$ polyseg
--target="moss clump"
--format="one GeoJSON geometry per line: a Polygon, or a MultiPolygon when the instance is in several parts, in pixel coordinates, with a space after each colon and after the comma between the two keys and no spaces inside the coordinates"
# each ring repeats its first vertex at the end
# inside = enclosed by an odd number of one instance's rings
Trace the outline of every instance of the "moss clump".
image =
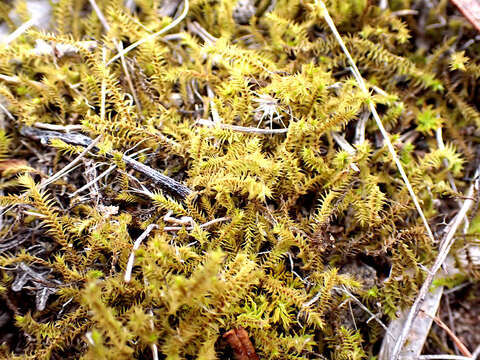
{"type": "MultiPolygon", "coordinates": [[[[4,107],[0,144],[2,224],[0,254],[2,300],[7,307],[5,328],[15,329],[1,348],[8,358],[85,358],[126,359],[151,357],[151,351],[166,359],[227,359],[239,352],[223,335],[232,329],[249,338],[260,359],[362,359],[374,355],[382,335],[380,326],[358,314],[356,330],[348,319],[346,288],[386,321],[412,302],[436,251],[421,222],[409,194],[369,113],[368,104],[375,104],[432,227],[439,231],[472,169],[464,164],[474,159],[480,118],[475,106],[478,46],[465,44],[472,31],[467,22],[455,16],[440,33],[418,22],[433,24],[439,15],[449,19],[454,9],[439,6],[414,15],[394,11],[408,7],[409,1],[391,1],[391,9],[382,9],[366,1],[329,1],[327,5],[372,94],[366,96],[354,81],[345,56],[326,25],[317,2],[288,0],[247,2],[193,0],[189,4],[138,0],[131,9],[118,0],[98,1],[99,12],[86,0],[61,0],[54,3],[51,34],[32,29],[0,49],[0,100],[4,107]],[[125,154],[194,190],[187,196],[177,196],[154,183],[147,173],[130,169],[125,154]],[[184,11],[186,15],[178,25],[156,37],[150,35],[167,27],[184,11]],[[350,270],[352,262],[376,277],[367,280],[350,270]],[[81,160],[53,181],[45,181],[81,155],[81,160]],[[88,152],[77,140],[86,136],[98,141],[88,152]],[[123,48],[148,38],[125,55],[110,61],[123,48]],[[434,137],[441,129],[448,144],[443,148],[434,137]],[[26,137],[25,128],[35,126],[37,136],[26,137]]],[[[0,2],[0,18],[13,29],[12,9],[23,15],[24,2],[0,2]]]]}

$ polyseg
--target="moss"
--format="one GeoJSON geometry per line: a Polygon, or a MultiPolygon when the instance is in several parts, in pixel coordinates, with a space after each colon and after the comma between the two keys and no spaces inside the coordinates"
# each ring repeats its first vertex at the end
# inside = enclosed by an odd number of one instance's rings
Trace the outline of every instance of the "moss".
{"type": "MultiPolygon", "coordinates": [[[[454,52],[436,45],[444,39],[439,33],[426,36],[427,50],[415,47],[419,17],[408,14],[404,20],[393,11],[410,7],[410,1],[393,1],[391,9],[381,10],[368,1],[328,1],[327,6],[372,93],[365,95],[354,81],[344,54],[324,22],[317,1],[261,1],[241,24],[234,22],[239,10],[233,1],[191,0],[186,18],[167,33],[140,44],[110,65],[109,61],[121,50],[172,23],[171,17],[159,15],[159,2],[138,0],[132,11],[116,0],[97,2],[108,26],[106,30],[88,1],[59,0],[53,4],[52,34],[32,29],[0,51],[0,99],[8,111],[0,137],[1,203],[4,207],[1,234],[12,245],[1,249],[1,294],[10,305],[18,335],[9,341],[5,354],[12,358],[100,358],[125,359],[151,357],[151,350],[168,359],[217,359],[233,356],[230,344],[221,336],[231,329],[244,328],[261,359],[363,359],[373,355],[382,334],[378,325],[359,319],[359,330],[344,327],[345,286],[386,321],[413,300],[436,253],[436,244],[428,237],[407,190],[369,114],[368,104],[374,104],[383,120],[430,223],[436,228],[458,192],[451,179],[461,191],[472,169],[464,164],[476,142],[468,130],[480,124],[480,117],[468,90],[477,73],[478,56],[473,47],[454,52]],[[165,191],[144,174],[129,168],[123,155],[127,154],[194,191],[185,198],[165,191]],[[33,125],[42,130],[81,133],[100,142],[86,154],[82,145],[56,138],[41,142],[23,135],[21,129],[33,125]],[[362,288],[362,277],[338,271],[353,260],[366,262],[378,272],[372,288],[362,288]],[[43,182],[81,154],[82,162],[48,185],[43,182]],[[438,146],[435,131],[443,128],[447,147],[438,146]],[[131,280],[124,280],[130,259],[134,259],[131,280]]],[[[454,29],[447,24],[444,34],[451,39],[469,27],[457,18],[454,29]]],[[[13,27],[8,11],[0,11],[3,22],[13,27]]]]}

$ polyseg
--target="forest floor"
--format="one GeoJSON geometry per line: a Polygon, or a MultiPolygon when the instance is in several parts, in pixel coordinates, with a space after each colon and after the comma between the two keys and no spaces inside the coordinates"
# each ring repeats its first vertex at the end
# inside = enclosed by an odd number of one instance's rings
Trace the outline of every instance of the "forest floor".
{"type": "Polygon", "coordinates": [[[480,7],[475,1],[419,0],[277,0],[116,0],[0,1],[0,357],[11,359],[337,359],[422,359],[434,354],[443,359],[473,359],[480,355],[480,86],[480,7]]]}

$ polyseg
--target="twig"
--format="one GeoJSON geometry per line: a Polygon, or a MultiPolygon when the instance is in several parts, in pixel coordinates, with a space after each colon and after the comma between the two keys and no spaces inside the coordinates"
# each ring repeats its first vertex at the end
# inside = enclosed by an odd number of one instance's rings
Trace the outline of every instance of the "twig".
{"type": "Polygon", "coordinates": [[[210,127],[214,127],[216,126],[222,129],[226,129],[246,133],[257,134],[261,135],[278,134],[284,134],[288,132],[288,128],[280,129],[263,129],[250,127],[246,127],[240,126],[221,123],[216,123],[209,120],[201,119],[196,121],[196,125],[197,124],[210,127]]]}
{"type": "MultiPolygon", "coordinates": [[[[159,360],[158,352],[158,348],[155,342],[151,344],[152,354],[153,360],[159,360]]],[[[148,312],[151,317],[150,322],[150,327],[152,331],[155,329],[153,319],[154,315],[152,310],[150,309],[148,312]]]]}
{"type": "Polygon", "coordinates": [[[178,194],[180,197],[185,198],[193,192],[186,186],[163,174],[152,168],[139,162],[128,156],[122,155],[122,160],[128,165],[135,170],[143,174],[151,179],[156,183],[162,186],[171,192],[178,194]]]}
{"type": "Polygon", "coordinates": [[[364,111],[360,116],[356,126],[355,133],[354,144],[362,144],[365,140],[365,131],[367,122],[370,115],[370,111],[364,111]]]}
{"type": "Polygon", "coordinates": [[[472,284],[470,281],[467,281],[467,282],[460,284],[450,289],[444,291],[444,294],[447,295],[451,294],[468,286],[472,284]]]}
{"type": "Polygon", "coordinates": [[[478,1],[470,0],[451,0],[452,3],[455,4],[460,11],[479,32],[480,30],[480,20],[479,16],[480,12],[480,5],[478,1]]]}
{"type": "Polygon", "coordinates": [[[474,360],[476,360],[480,354],[480,345],[478,346],[477,347],[473,353],[472,358],[474,360]]]}
{"type": "Polygon", "coordinates": [[[150,233],[154,228],[158,228],[158,226],[154,224],[149,224],[151,225],[148,225],[144,232],[140,235],[134,243],[132,250],[132,251],[128,260],[125,272],[124,281],[128,283],[131,279],[131,275],[133,267],[135,256],[135,252],[140,246],[142,242],[150,233]]]}
{"type": "Polygon", "coordinates": [[[111,31],[110,30],[110,27],[104,16],[102,12],[96,3],[95,0],[89,0],[90,3],[97,16],[98,17],[100,22],[107,32],[111,31]]]}
{"type": "Polygon", "coordinates": [[[39,122],[35,122],[33,126],[42,129],[56,131],[61,131],[69,133],[69,132],[73,131],[78,130],[78,131],[82,129],[82,125],[62,125],[43,123],[39,122]]]}
{"type": "MultiPolygon", "coordinates": [[[[122,160],[129,166],[135,170],[145,175],[169,192],[176,194],[182,198],[185,198],[192,193],[191,189],[184,185],[148,166],[141,163],[126,155],[122,155],[122,160]]],[[[40,141],[44,144],[48,144],[51,139],[57,138],[67,143],[78,145],[87,146],[89,150],[95,146],[90,138],[84,135],[76,133],[65,134],[63,133],[52,131],[45,131],[30,127],[23,127],[20,131],[21,134],[40,141]]]]}
{"type": "Polygon", "coordinates": [[[441,328],[447,333],[463,355],[467,357],[472,358],[473,355],[463,343],[453,332],[438,316],[433,317],[428,314],[429,313],[424,313],[433,319],[437,325],[441,328]]]}
{"type": "Polygon", "coordinates": [[[187,25],[188,30],[192,33],[200,37],[207,45],[211,45],[215,43],[218,39],[213,36],[196,21],[192,21],[194,22],[189,22],[187,25]]]}
{"type": "MultiPolygon", "coordinates": [[[[102,77],[101,90],[101,102],[100,117],[102,122],[106,121],[105,120],[106,110],[106,77],[104,76],[102,77]]],[[[106,48],[102,46],[102,58],[104,66],[105,66],[106,56],[106,48]]]]}
{"type": "MultiPolygon", "coordinates": [[[[445,290],[443,293],[444,297],[445,301],[445,306],[447,310],[447,315],[449,324],[449,328],[455,333],[456,331],[455,324],[452,311],[450,302],[450,298],[449,296],[445,294],[445,290]]],[[[458,356],[459,353],[459,350],[457,346],[455,346],[455,352],[458,356]]]]}
{"type": "MultiPolygon", "coordinates": [[[[139,99],[138,98],[129,70],[128,70],[126,61],[124,56],[122,54],[121,58],[121,62],[126,78],[128,84],[136,105],[139,114],[142,114],[142,106],[139,99]]],[[[117,42],[116,40],[115,42],[120,53],[123,49],[123,45],[122,41],[117,42]]]]}
{"type": "MultiPolygon", "coordinates": [[[[17,76],[7,76],[9,75],[0,74],[0,80],[7,82],[8,83],[19,84],[23,81],[17,76]]],[[[45,89],[46,87],[46,85],[40,82],[32,80],[24,80],[30,84],[34,85],[36,87],[45,89]]]]}
{"type": "Polygon", "coordinates": [[[50,177],[44,181],[40,184],[40,188],[42,188],[52,183],[64,175],[78,163],[79,163],[82,158],[91,150],[97,145],[101,138],[101,136],[99,136],[89,144],[82,153],[81,153],[71,162],[61,170],[54,175],[50,177]]]}
{"type": "MultiPolygon", "coordinates": [[[[20,130],[20,134],[30,137],[36,140],[40,140],[41,143],[46,144],[51,138],[60,137],[65,137],[62,140],[68,139],[75,142],[69,142],[78,145],[86,146],[85,150],[81,153],[70,163],[58,172],[40,183],[39,188],[41,189],[52,183],[72,170],[90,150],[92,150],[102,137],[100,135],[94,140],[80,134],[65,134],[52,131],[44,131],[30,127],[24,127],[20,130]]],[[[5,208],[0,215],[1,216],[6,212],[15,207],[14,205],[5,208]]],[[[27,194],[21,195],[26,196],[27,194]]]]}
{"type": "Polygon", "coordinates": [[[11,120],[15,120],[15,118],[13,116],[4,105],[0,103],[0,109],[5,112],[5,113],[9,118],[11,120]]]}
{"type": "Polygon", "coordinates": [[[27,21],[23,23],[14,31],[10,34],[3,40],[3,44],[7,45],[7,46],[13,41],[20,36],[25,32],[31,27],[35,25],[38,20],[36,17],[33,17],[27,21]]]}
{"type": "Polygon", "coordinates": [[[162,29],[155,33],[151,34],[132,44],[117,54],[111,60],[107,62],[106,66],[108,66],[122,56],[126,55],[126,54],[140,45],[157,37],[168,31],[178,25],[186,16],[188,12],[189,8],[189,1],[185,0],[184,5],[184,9],[181,15],[171,23],[162,29]]]}
{"type": "Polygon", "coordinates": [[[175,13],[177,9],[177,8],[181,2],[181,0],[164,0],[160,3],[162,3],[161,7],[157,10],[158,15],[172,17],[175,13]]]}
{"type": "Polygon", "coordinates": [[[207,228],[215,224],[221,222],[228,221],[232,218],[228,217],[222,217],[220,218],[214,219],[200,225],[200,228],[207,228]]]}
{"type": "MultiPolygon", "coordinates": [[[[215,224],[221,222],[228,221],[232,218],[228,217],[222,217],[220,218],[214,219],[203,224],[199,225],[200,228],[205,229],[215,224]]],[[[166,231],[178,231],[182,229],[184,227],[180,226],[171,226],[167,227],[164,227],[163,230],[166,231]]],[[[193,225],[187,227],[186,230],[190,231],[194,229],[193,225]]],[[[187,225],[188,222],[183,223],[187,225]]]]}
{"type": "Polygon", "coordinates": [[[176,218],[171,216],[173,213],[173,211],[171,210],[167,212],[163,219],[166,222],[168,222],[181,225],[189,225],[192,227],[193,227],[195,223],[192,217],[187,216],[183,216],[179,219],[176,218]]]}
{"type": "Polygon", "coordinates": [[[418,15],[418,10],[410,9],[401,9],[403,10],[398,10],[391,13],[391,16],[401,16],[414,15],[418,15]]]}
{"type": "Polygon", "coordinates": [[[457,355],[450,355],[447,354],[443,355],[421,355],[416,358],[416,359],[421,360],[472,360],[472,357],[469,357],[457,355]]]}

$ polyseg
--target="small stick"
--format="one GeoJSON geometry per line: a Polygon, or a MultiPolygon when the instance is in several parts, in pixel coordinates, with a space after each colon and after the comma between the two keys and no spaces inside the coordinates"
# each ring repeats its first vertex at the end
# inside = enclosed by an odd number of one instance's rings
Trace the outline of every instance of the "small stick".
{"type": "Polygon", "coordinates": [[[222,122],[215,104],[213,100],[213,99],[215,96],[215,95],[212,89],[207,84],[207,92],[208,96],[210,99],[211,114],[215,124],[219,124],[222,123],[222,122]]]}
{"type": "MultiPolygon", "coordinates": [[[[125,58],[122,54],[121,59],[122,67],[126,76],[126,79],[135,102],[139,114],[142,114],[142,106],[139,99],[138,98],[133,82],[131,78],[130,72],[127,67],[127,64],[125,60],[125,58]]],[[[123,49],[123,45],[122,41],[117,42],[116,40],[115,42],[120,53],[123,49]]]]}
{"type": "Polygon", "coordinates": [[[263,129],[250,127],[246,127],[240,126],[221,123],[217,123],[209,120],[201,119],[197,121],[196,120],[196,124],[202,125],[204,126],[213,127],[217,126],[222,129],[226,129],[246,133],[257,134],[261,135],[278,134],[284,134],[288,132],[288,128],[280,129],[263,129]]]}
{"type": "Polygon", "coordinates": [[[354,144],[359,145],[357,144],[362,144],[365,140],[365,131],[367,122],[370,115],[370,111],[364,111],[360,116],[359,120],[358,120],[355,133],[354,144]]]}
{"type": "Polygon", "coordinates": [[[463,355],[467,357],[472,358],[473,355],[463,343],[453,332],[438,316],[433,317],[429,314],[425,312],[424,313],[424,314],[432,318],[436,324],[446,332],[450,337],[463,355]]]}
{"type": "Polygon", "coordinates": [[[451,0],[452,3],[456,5],[456,6],[460,11],[476,29],[480,32],[480,20],[479,16],[480,12],[480,5],[478,1],[472,0],[451,0]]]}
{"type": "Polygon", "coordinates": [[[135,256],[135,252],[140,246],[142,242],[149,234],[154,228],[158,228],[158,226],[154,224],[149,224],[151,225],[148,225],[144,232],[140,235],[134,243],[133,248],[127,263],[124,279],[125,282],[130,282],[135,256]]]}
{"type": "Polygon", "coordinates": [[[40,186],[42,188],[57,180],[59,178],[64,175],[78,163],[79,163],[82,158],[91,150],[95,147],[96,143],[97,145],[101,138],[101,136],[99,136],[89,144],[82,153],[81,153],[71,162],[61,170],[54,175],[50,177],[46,180],[41,183],[40,186]]]}
{"type": "MultiPolygon", "coordinates": [[[[148,166],[141,163],[126,155],[122,155],[122,160],[133,169],[143,174],[168,191],[176,194],[182,198],[185,198],[192,193],[191,189],[184,185],[148,166]]],[[[44,144],[48,144],[51,139],[57,138],[67,143],[77,145],[87,146],[87,150],[83,152],[79,156],[87,152],[96,145],[90,138],[84,135],[76,133],[72,133],[66,134],[54,131],[45,131],[30,127],[23,127],[20,131],[21,134],[40,141],[44,144]]],[[[98,136],[98,141],[101,139],[98,136]]],[[[61,170],[64,172],[65,168],[61,170]]]]}
{"type": "MultiPolygon", "coordinates": [[[[2,74],[0,74],[0,80],[4,81],[8,83],[18,84],[22,82],[22,80],[17,76],[10,76],[2,74]]],[[[31,80],[26,80],[28,83],[36,87],[41,89],[45,89],[46,88],[45,84],[42,83],[37,81],[31,80]]]]}
{"type": "Polygon", "coordinates": [[[452,355],[446,354],[444,355],[421,355],[416,358],[416,360],[471,360],[475,358],[457,355],[452,355]]]}
{"type": "Polygon", "coordinates": [[[82,125],[65,125],[67,126],[61,125],[44,123],[38,122],[34,122],[34,126],[41,129],[57,131],[62,131],[68,133],[72,131],[78,130],[78,131],[82,129],[82,125]]]}
{"type": "MultiPolygon", "coordinates": [[[[198,226],[203,229],[204,229],[209,227],[215,224],[221,222],[228,221],[232,218],[228,217],[223,217],[215,219],[214,219],[198,226]]],[[[164,227],[163,230],[166,231],[178,231],[182,229],[184,227],[178,226],[171,226],[167,227],[164,227]]],[[[194,229],[193,225],[188,227],[187,226],[186,230],[190,231],[194,229]]]]}
{"type": "Polygon", "coordinates": [[[7,36],[3,41],[3,44],[7,45],[7,46],[13,41],[20,36],[25,32],[31,27],[35,25],[38,21],[39,19],[35,16],[23,23],[14,31],[7,36]]]}
{"type": "Polygon", "coordinates": [[[480,354],[480,344],[474,351],[472,357],[473,360],[476,360],[480,354]]]}
{"type": "Polygon", "coordinates": [[[178,194],[180,197],[185,198],[193,192],[186,186],[167,176],[150,167],[139,162],[128,156],[122,155],[122,160],[128,165],[135,170],[143,174],[151,179],[156,183],[164,187],[169,191],[178,194]]]}
{"type": "Polygon", "coordinates": [[[416,15],[418,14],[418,10],[408,9],[403,9],[401,10],[395,11],[391,13],[391,16],[401,16],[416,15]]]}
{"type": "Polygon", "coordinates": [[[13,116],[4,105],[0,103],[0,109],[3,110],[10,120],[15,120],[15,118],[13,116]]]}
{"type": "Polygon", "coordinates": [[[104,27],[107,32],[110,31],[110,27],[104,16],[102,12],[96,3],[95,0],[89,0],[90,3],[103,27],[104,27]]]}
{"type": "Polygon", "coordinates": [[[187,24],[187,27],[190,32],[199,36],[207,45],[211,45],[215,43],[218,39],[216,38],[212,35],[197,22],[193,20],[193,22],[187,24]]]}
{"type": "Polygon", "coordinates": [[[170,216],[174,213],[173,212],[172,210],[169,210],[163,219],[166,222],[168,222],[181,225],[189,225],[192,227],[193,227],[195,223],[192,217],[186,216],[182,216],[182,218],[178,219],[174,217],[170,216]]]}
{"type": "MultiPolygon", "coordinates": [[[[158,352],[158,348],[155,342],[151,344],[152,354],[153,360],[159,360],[158,352]]],[[[154,315],[152,310],[150,309],[148,312],[150,316],[151,314],[152,319],[150,319],[150,326],[152,331],[155,329],[153,319],[154,315]]]]}

